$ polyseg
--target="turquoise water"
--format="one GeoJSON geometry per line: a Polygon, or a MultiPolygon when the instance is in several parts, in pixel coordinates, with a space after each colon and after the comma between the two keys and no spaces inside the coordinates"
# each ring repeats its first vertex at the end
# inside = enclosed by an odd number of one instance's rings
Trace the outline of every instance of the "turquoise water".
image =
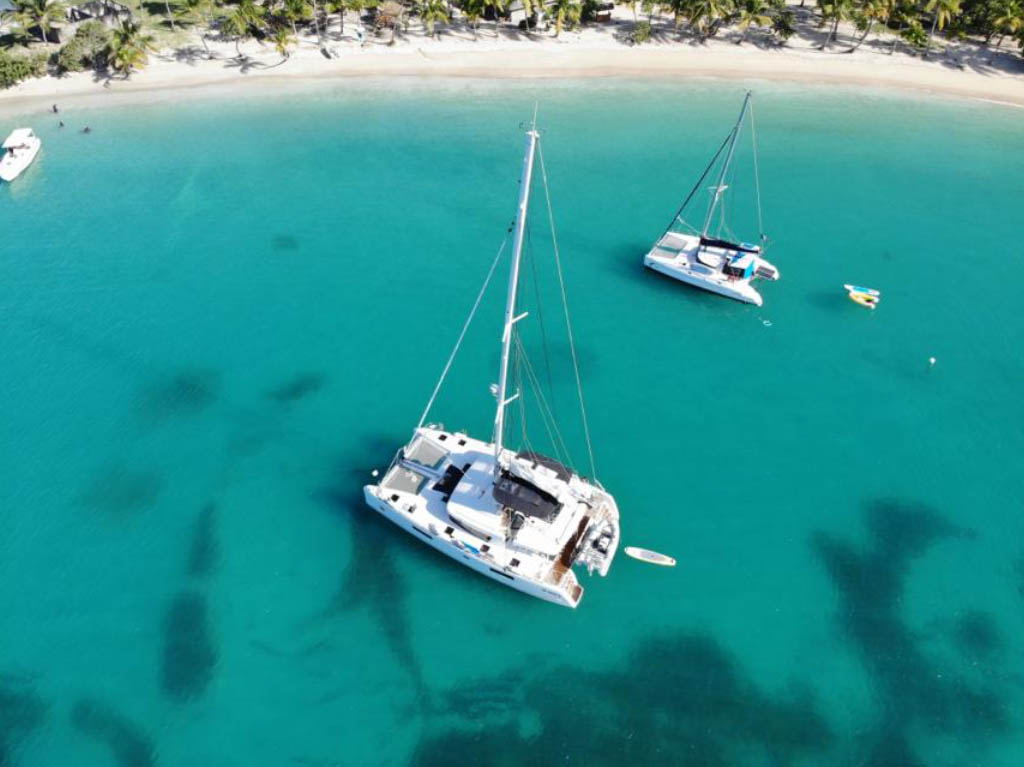
{"type": "MultiPolygon", "coordinates": [[[[735,117],[741,85],[592,82],[449,85],[408,80],[240,100],[206,98],[101,111],[64,109],[65,130],[41,113],[27,118],[45,143],[39,161],[13,186],[0,189],[0,342],[4,363],[0,383],[0,765],[439,765],[443,764],[1018,765],[1024,745],[1024,520],[1024,367],[1019,208],[1024,192],[1024,133],[1018,111],[857,91],[758,86],[756,104],[766,224],[782,280],[765,286],[761,310],[695,292],[645,271],[639,263],[735,117]],[[519,126],[540,100],[544,147],[585,382],[599,478],[620,502],[624,542],[669,552],[680,564],[668,571],[620,558],[606,580],[583,578],[587,593],[578,612],[530,600],[462,570],[364,511],[359,488],[410,434],[513,213],[522,146],[519,126]],[[870,313],[844,298],[845,281],[881,288],[882,306],[870,313]]],[[[502,287],[489,294],[434,417],[482,435],[489,433],[502,287]]],[[[572,392],[563,370],[553,388],[572,392]]],[[[537,263],[546,240],[537,221],[537,263]]]]}

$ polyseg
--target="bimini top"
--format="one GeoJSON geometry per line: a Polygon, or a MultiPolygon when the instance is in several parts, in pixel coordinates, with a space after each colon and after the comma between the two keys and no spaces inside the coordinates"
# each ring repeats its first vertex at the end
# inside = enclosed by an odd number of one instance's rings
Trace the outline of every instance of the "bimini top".
{"type": "Polygon", "coordinates": [[[15,148],[24,145],[35,138],[33,131],[29,128],[21,128],[13,130],[1,146],[6,149],[15,148]]]}
{"type": "Polygon", "coordinates": [[[493,489],[493,498],[501,505],[529,516],[539,518],[547,522],[552,521],[561,509],[561,505],[556,498],[525,480],[507,473],[503,472],[495,483],[493,489]]]}

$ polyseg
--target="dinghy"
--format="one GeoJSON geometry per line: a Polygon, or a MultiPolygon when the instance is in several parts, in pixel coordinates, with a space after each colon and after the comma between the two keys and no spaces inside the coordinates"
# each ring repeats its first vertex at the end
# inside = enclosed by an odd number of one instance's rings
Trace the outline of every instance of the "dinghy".
{"type": "Polygon", "coordinates": [[[41,146],[41,141],[33,132],[31,128],[20,128],[13,131],[4,142],[2,146],[4,152],[0,162],[0,179],[10,182],[19,176],[31,163],[38,153],[41,146]]]}

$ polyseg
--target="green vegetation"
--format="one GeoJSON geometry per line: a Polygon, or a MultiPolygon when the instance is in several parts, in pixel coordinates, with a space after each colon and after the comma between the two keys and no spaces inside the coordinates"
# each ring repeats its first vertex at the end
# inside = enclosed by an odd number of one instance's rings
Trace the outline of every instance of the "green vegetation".
{"type": "Polygon", "coordinates": [[[107,56],[110,66],[116,71],[127,77],[136,69],[143,68],[148,61],[148,53],[154,50],[154,39],[152,35],[144,33],[140,24],[133,21],[124,21],[113,30],[111,40],[107,49],[107,56]]]}
{"type": "Polygon", "coordinates": [[[8,12],[10,17],[19,28],[25,33],[38,35],[42,42],[54,42],[53,28],[66,20],[67,6],[58,0],[12,0],[12,10],[8,12]]]}
{"type": "MultiPolygon", "coordinates": [[[[151,32],[159,32],[165,45],[171,30],[188,29],[197,34],[209,59],[211,37],[234,42],[237,57],[244,59],[240,44],[253,38],[278,51],[283,64],[304,34],[314,33],[321,49],[329,35],[345,34],[345,15],[378,10],[374,31],[378,34],[390,28],[392,38],[408,29],[408,18],[417,17],[426,34],[439,36],[445,26],[460,25],[478,38],[481,21],[493,18],[495,38],[507,16],[508,0],[156,0],[111,31],[96,19],[72,27],[66,13],[71,0],[12,0],[13,8],[2,15],[7,28],[6,46],[18,43],[45,54],[26,56],[9,49],[3,60],[2,88],[49,70],[59,74],[89,69],[108,70],[127,76],[146,65],[158,42],[151,32]],[[66,39],[62,48],[56,49],[57,31],[66,39]],[[157,16],[150,16],[153,7],[162,7],[157,16]],[[72,28],[76,34],[68,41],[65,36],[72,28]]],[[[891,54],[901,45],[928,55],[943,37],[999,47],[1010,38],[1024,51],[1024,0],[815,0],[818,33],[796,24],[797,7],[782,0],[622,0],[632,12],[632,25],[619,36],[626,42],[642,45],[655,37],[668,42],[667,32],[704,42],[725,31],[735,44],[783,45],[796,34],[815,35],[814,45],[827,53],[855,53],[873,34],[889,32],[885,44],[891,54]]],[[[544,10],[552,37],[595,20],[599,0],[545,0],[544,10]]],[[[541,12],[541,0],[523,0],[527,12],[541,12]]]]}
{"type": "Polygon", "coordinates": [[[111,41],[111,33],[101,21],[91,20],[84,23],[77,29],[73,38],[61,48],[56,57],[55,62],[58,73],[83,71],[87,69],[103,69],[106,65],[108,48],[111,41]]]}
{"type": "Polygon", "coordinates": [[[642,21],[635,24],[634,28],[631,34],[630,39],[633,44],[642,44],[648,42],[651,37],[651,24],[646,21],[642,21]]]}
{"type": "Polygon", "coordinates": [[[25,79],[42,76],[46,74],[48,55],[44,53],[35,53],[28,55],[14,55],[4,51],[0,51],[0,88],[8,88],[25,79]]]}

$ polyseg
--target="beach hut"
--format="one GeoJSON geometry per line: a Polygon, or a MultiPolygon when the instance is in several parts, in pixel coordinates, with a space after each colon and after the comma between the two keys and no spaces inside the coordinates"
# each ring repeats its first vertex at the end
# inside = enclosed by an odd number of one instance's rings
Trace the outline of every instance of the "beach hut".
{"type": "Polygon", "coordinates": [[[374,21],[374,28],[376,32],[388,28],[394,30],[403,26],[405,22],[405,18],[407,11],[406,7],[400,3],[393,0],[386,0],[377,9],[374,21]]]}
{"type": "Polygon", "coordinates": [[[89,2],[80,3],[69,8],[67,13],[69,21],[75,24],[90,20],[99,20],[108,26],[114,26],[122,21],[131,19],[132,12],[129,6],[110,0],[89,0],[89,2]]]}

